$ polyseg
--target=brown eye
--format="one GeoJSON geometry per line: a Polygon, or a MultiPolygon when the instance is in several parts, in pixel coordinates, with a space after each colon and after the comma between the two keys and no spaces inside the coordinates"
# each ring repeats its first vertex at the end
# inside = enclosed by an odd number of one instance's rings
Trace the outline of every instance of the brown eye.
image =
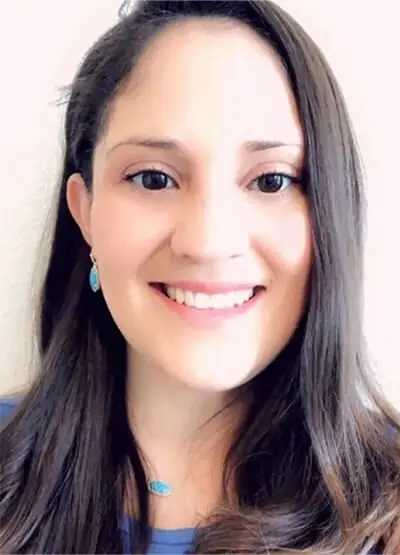
{"type": "Polygon", "coordinates": [[[261,175],[251,182],[250,187],[251,190],[257,190],[263,193],[276,193],[282,191],[297,181],[294,177],[281,173],[267,173],[261,175]]]}
{"type": "Polygon", "coordinates": [[[124,177],[124,179],[131,182],[138,187],[148,190],[155,191],[163,190],[173,188],[177,186],[175,181],[168,175],[163,172],[155,170],[147,170],[139,172],[133,174],[129,174],[124,177]]]}

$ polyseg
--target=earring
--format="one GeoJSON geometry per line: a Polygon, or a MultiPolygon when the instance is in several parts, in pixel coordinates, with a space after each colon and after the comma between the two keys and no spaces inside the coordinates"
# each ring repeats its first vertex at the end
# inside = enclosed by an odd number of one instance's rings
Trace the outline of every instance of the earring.
{"type": "Polygon", "coordinates": [[[90,253],[90,258],[92,262],[93,265],[90,271],[89,278],[90,287],[94,293],[98,292],[100,289],[100,283],[99,279],[97,263],[94,256],[93,252],[90,253]]]}

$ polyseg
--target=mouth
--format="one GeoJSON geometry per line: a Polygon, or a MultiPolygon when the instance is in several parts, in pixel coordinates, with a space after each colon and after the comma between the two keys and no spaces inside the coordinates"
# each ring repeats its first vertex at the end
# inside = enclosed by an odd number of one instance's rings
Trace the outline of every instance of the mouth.
{"type": "Polygon", "coordinates": [[[197,310],[216,311],[225,311],[246,306],[252,302],[259,293],[265,291],[265,287],[260,285],[252,286],[243,285],[238,287],[233,287],[230,291],[228,286],[212,287],[200,287],[201,292],[197,286],[195,291],[160,282],[153,282],[149,284],[164,297],[175,304],[197,310]]]}

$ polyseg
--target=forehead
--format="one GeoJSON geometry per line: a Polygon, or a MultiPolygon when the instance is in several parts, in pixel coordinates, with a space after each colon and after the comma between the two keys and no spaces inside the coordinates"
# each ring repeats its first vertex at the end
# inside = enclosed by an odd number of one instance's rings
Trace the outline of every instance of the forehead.
{"type": "Polygon", "coordinates": [[[278,57],[270,46],[252,30],[243,24],[232,21],[203,20],[193,20],[172,24],[161,32],[148,46],[126,84],[112,105],[104,140],[106,147],[134,132],[147,134],[175,136],[190,144],[207,144],[208,148],[213,149],[253,139],[268,139],[298,144],[303,142],[296,105],[286,73],[278,57]]]}

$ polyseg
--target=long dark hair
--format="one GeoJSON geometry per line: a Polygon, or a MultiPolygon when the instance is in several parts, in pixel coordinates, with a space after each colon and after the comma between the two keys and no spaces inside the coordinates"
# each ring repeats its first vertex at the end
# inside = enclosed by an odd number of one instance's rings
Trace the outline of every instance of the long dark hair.
{"type": "Polygon", "coordinates": [[[81,64],[69,92],[65,125],[65,152],[59,190],[58,207],[50,257],[39,306],[39,367],[36,377],[0,434],[0,553],[121,553],[123,549],[119,521],[129,486],[139,493],[134,501],[138,524],[132,551],[147,551],[149,516],[145,465],[128,423],[126,408],[126,345],[100,294],[92,295],[87,279],[90,268],[89,250],[69,212],[66,201],[66,182],[71,173],[80,172],[91,187],[93,150],[105,126],[110,106],[151,39],[171,22],[190,17],[232,18],[249,26],[275,49],[286,69],[296,99],[306,143],[305,186],[311,212],[314,255],[308,304],[298,331],[275,361],[247,385],[252,391],[252,402],[227,459],[224,471],[226,484],[233,479],[239,500],[222,504],[197,532],[193,551],[204,553],[244,552],[253,553],[365,552],[386,537],[385,553],[393,552],[400,539],[399,511],[400,501],[400,416],[381,393],[368,369],[362,335],[363,230],[364,226],[363,178],[354,136],[340,89],[320,51],[304,31],[290,16],[269,1],[139,1],[133,10],[123,10],[120,20],[93,45],[81,64]]]}

